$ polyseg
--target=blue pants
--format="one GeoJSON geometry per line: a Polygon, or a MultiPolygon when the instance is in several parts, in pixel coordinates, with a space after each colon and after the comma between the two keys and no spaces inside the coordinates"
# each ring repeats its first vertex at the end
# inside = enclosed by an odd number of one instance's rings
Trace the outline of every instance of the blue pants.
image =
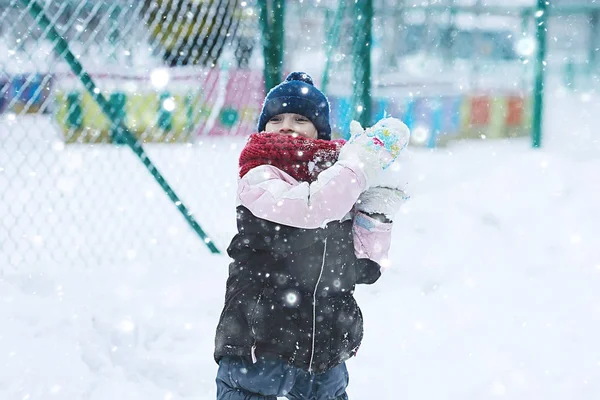
{"type": "Polygon", "coordinates": [[[312,374],[292,366],[280,360],[267,360],[260,358],[255,363],[240,357],[224,357],[220,362],[216,380],[217,386],[217,400],[277,400],[277,396],[295,400],[348,400],[346,389],[349,379],[345,362],[321,374],[312,374]]]}

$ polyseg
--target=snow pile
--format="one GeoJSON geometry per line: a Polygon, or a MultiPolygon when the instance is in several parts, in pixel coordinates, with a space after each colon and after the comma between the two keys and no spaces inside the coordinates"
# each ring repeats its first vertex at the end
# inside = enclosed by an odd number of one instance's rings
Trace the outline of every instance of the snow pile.
{"type": "MultiPolygon", "coordinates": [[[[350,360],[350,396],[354,399],[556,399],[592,399],[600,397],[598,338],[600,334],[600,229],[597,222],[600,199],[600,152],[594,130],[598,118],[593,113],[597,99],[576,94],[553,98],[546,121],[548,135],[545,149],[532,151],[527,140],[466,142],[433,151],[414,149],[413,162],[418,169],[411,183],[411,197],[394,227],[392,265],[376,285],[358,288],[357,296],[365,317],[365,340],[357,358],[350,360]]],[[[41,262],[24,269],[0,268],[0,399],[49,399],[213,400],[216,365],[212,359],[214,329],[222,306],[228,257],[211,255],[199,246],[197,253],[115,265],[83,266],[41,262]]],[[[233,196],[237,151],[224,152],[217,158],[221,168],[213,169],[215,158],[193,158],[215,172],[218,181],[233,196]]],[[[209,209],[215,220],[226,221],[216,236],[232,237],[233,208],[222,206],[209,209]]],[[[200,175],[190,174],[185,198],[207,196],[206,190],[193,185],[200,175]]],[[[161,149],[163,160],[178,160],[185,150],[161,149]]],[[[215,196],[225,190],[214,186],[215,196]]]]}

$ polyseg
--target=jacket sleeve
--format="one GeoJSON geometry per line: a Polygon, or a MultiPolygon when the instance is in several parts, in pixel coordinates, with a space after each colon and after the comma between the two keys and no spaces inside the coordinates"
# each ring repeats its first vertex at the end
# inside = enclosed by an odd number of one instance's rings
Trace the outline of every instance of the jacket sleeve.
{"type": "Polygon", "coordinates": [[[388,259],[391,240],[392,223],[388,222],[382,222],[362,212],[357,212],[354,217],[353,224],[353,237],[355,254],[358,259],[369,259],[377,263],[385,268],[389,262],[388,259]]]}
{"type": "Polygon", "coordinates": [[[313,183],[299,182],[288,174],[273,166],[263,165],[256,167],[251,170],[239,180],[237,196],[238,206],[244,206],[254,215],[269,221],[298,228],[313,229],[323,227],[329,222],[342,219],[352,208],[359,196],[366,189],[366,178],[361,168],[348,162],[344,163],[338,162],[331,167],[320,173],[317,180],[313,183]]]}

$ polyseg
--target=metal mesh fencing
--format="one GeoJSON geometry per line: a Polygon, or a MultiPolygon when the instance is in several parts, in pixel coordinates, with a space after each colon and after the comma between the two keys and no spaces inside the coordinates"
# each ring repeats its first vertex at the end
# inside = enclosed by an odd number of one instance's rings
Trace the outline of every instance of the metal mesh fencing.
{"type": "MultiPolygon", "coordinates": [[[[234,159],[245,136],[254,130],[264,93],[262,45],[258,20],[259,0],[0,0],[0,267],[18,269],[24,265],[73,264],[94,265],[124,261],[175,260],[205,253],[206,244],[185,215],[190,212],[218,249],[224,250],[235,227],[234,215],[224,221],[215,217],[212,210],[234,206],[235,191],[223,177],[237,175],[234,159]]],[[[504,138],[528,135],[531,129],[533,75],[538,17],[534,8],[491,4],[478,0],[425,2],[409,0],[374,0],[372,11],[365,0],[293,0],[285,3],[283,71],[302,70],[310,73],[330,99],[333,136],[347,137],[350,119],[365,116],[373,122],[387,114],[402,118],[412,130],[413,145],[435,147],[451,140],[504,138]],[[371,100],[367,105],[361,87],[369,79],[371,100]],[[371,23],[372,36],[365,35],[371,23]]],[[[558,9],[555,1],[548,22],[548,52],[546,73],[565,90],[581,91],[583,96],[598,85],[599,9],[586,6],[558,9]]]]}
{"type": "Polygon", "coordinates": [[[219,250],[224,250],[236,220],[221,221],[212,218],[211,209],[234,206],[234,189],[223,184],[222,176],[236,177],[236,163],[226,162],[237,150],[235,140],[220,140],[223,135],[242,137],[253,130],[264,91],[263,86],[256,6],[252,1],[224,0],[102,0],[27,0],[0,1],[0,243],[0,266],[3,271],[53,264],[86,265],[151,260],[174,260],[206,253],[206,243],[187,225],[182,211],[192,214],[219,250]],[[181,201],[174,205],[158,182],[168,182],[181,201]],[[98,101],[98,95],[106,100],[105,109],[98,101]],[[79,62],[82,71],[72,67],[79,62]],[[69,48],[60,47],[64,39],[69,48]]]}
{"type": "MultiPolygon", "coordinates": [[[[600,47],[600,9],[596,1],[588,4],[573,5],[569,8],[563,9],[559,8],[559,12],[551,12],[548,21],[548,55],[547,66],[549,78],[554,81],[564,90],[570,92],[579,92],[585,96],[600,89],[600,65],[599,61],[600,47]]],[[[562,2],[567,6],[570,2],[562,2]]]]}
{"type": "Polygon", "coordinates": [[[411,127],[413,145],[435,147],[454,140],[508,138],[531,135],[532,127],[538,43],[536,29],[544,17],[547,48],[543,72],[547,83],[559,94],[568,91],[579,91],[585,99],[599,86],[600,10],[594,1],[554,0],[548,3],[546,15],[540,14],[535,1],[509,2],[487,0],[443,0],[426,2],[415,0],[373,0],[372,38],[368,45],[363,40],[366,27],[362,22],[367,14],[366,1],[321,0],[317,2],[299,1],[290,2],[286,15],[286,54],[285,65],[292,69],[305,65],[327,92],[331,101],[334,131],[341,136],[347,135],[350,120],[357,117],[365,105],[360,103],[361,77],[369,76],[371,83],[371,122],[379,119],[387,113],[401,118],[411,127]],[[357,57],[370,46],[370,66],[357,57]],[[368,67],[370,74],[362,74],[368,67]]]}
{"type": "Polygon", "coordinates": [[[527,136],[530,130],[535,40],[535,15],[521,13],[525,7],[475,7],[477,2],[442,1],[426,2],[407,0],[374,0],[371,12],[366,1],[347,2],[332,0],[311,3],[309,8],[305,2],[292,2],[286,15],[286,65],[301,65],[306,58],[312,60],[310,72],[318,77],[331,101],[334,130],[342,136],[347,135],[350,119],[359,117],[368,104],[372,123],[387,114],[404,119],[413,131],[413,144],[434,147],[455,139],[527,136]],[[361,80],[367,77],[371,80],[371,104],[361,103],[361,80]],[[372,37],[369,43],[365,42],[364,33],[368,27],[362,22],[372,12],[372,37]],[[370,48],[370,64],[359,57],[366,48],[370,48]]]}

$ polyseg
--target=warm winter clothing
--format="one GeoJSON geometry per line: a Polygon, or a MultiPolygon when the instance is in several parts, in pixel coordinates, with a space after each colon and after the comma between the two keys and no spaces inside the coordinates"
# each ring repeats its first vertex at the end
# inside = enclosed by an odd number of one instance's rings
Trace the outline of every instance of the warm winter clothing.
{"type": "Polygon", "coordinates": [[[387,257],[391,232],[391,224],[376,225],[370,222],[370,217],[361,213],[344,211],[351,210],[364,184],[364,180],[354,171],[358,170],[358,166],[345,167],[339,161],[321,174],[314,183],[301,182],[271,165],[265,165],[253,169],[238,182],[238,204],[245,207],[256,217],[279,224],[305,229],[324,228],[329,222],[342,221],[354,216],[353,233],[355,253],[378,262],[387,257]]]}
{"type": "Polygon", "coordinates": [[[410,136],[410,132],[408,128],[401,120],[391,117],[380,119],[375,125],[365,129],[356,121],[351,121],[350,126],[351,136],[348,144],[359,144],[364,150],[376,153],[384,152],[385,157],[379,156],[380,167],[384,169],[390,166],[393,161],[397,159],[401,151],[405,149],[409,142],[410,136]]]}
{"type": "MultiPolygon", "coordinates": [[[[369,225],[355,225],[352,219],[331,223],[320,229],[301,229],[270,222],[254,216],[247,208],[240,206],[238,210],[238,233],[227,250],[234,261],[230,266],[225,305],[217,330],[215,357],[217,361],[225,355],[250,357],[263,356],[278,357],[299,368],[312,372],[324,372],[354,355],[358,349],[363,335],[362,316],[353,295],[356,283],[374,283],[380,276],[380,265],[368,258],[371,250],[361,247],[374,241],[355,242],[361,231],[368,231],[369,225]]],[[[381,235],[389,235],[389,229],[379,226],[384,224],[362,216],[381,235]]],[[[387,239],[380,245],[390,244],[387,239]]]]}
{"type": "Polygon", "coordinates": [[[314,87],[312,79],[308,74],[301,72],[294,72],[289,74],[285,81],[270,90],[265,99],[259,119],[258,124],[258,132],[263,132],[268,121],[275,115],[286,113],[293,113],[303,115],[313,123],[317,130],[319,139],[329,140],[331,137],[331,129],[329,121],[330,106],[328,101],[324,94],[315,87],[314,87]]]}
{"type": "Polygon", "coordinates": [[[347,400],[346,388],[348,384],[348,373],[345,363],[340,364],[324,373],[320,374],[311,374],[277,359],[258,359],[256,363],[240,357],[224,357],[220,362],[217,377],[217,400],[276,400],[278,396],[294,400],[347,400]]]}
{"type": "Polygon", "coordinates": [[[407,158],[403,157],[401,161],[396,158],[409,143],[410,133],[406,125],[396,118],[384,118],[368,129],[364,129],[357,121],[352,121],[351,126],[352,137],[349,144],[345,146],[347,151],[351,146],[361,146],[365,141],[370,142],[370,146],[365,146],[362,151],[367,152],[375,152],[389,149],[389,159],[379,158],[383,163],[384,170],[376,169],[369,181],[370,188],[361,194],[356,205],[356,210],[369,214],[381,214],[388,220],[392,220],[402,204],[408,199],[407,190],[407,158]]]}
{"type": "Polygon", "coordinates": [[[330,142],[329,105],[323,94],[312,86],[312,80],[304,73],[294,73],[267,95],[259,121],[259,133],[251,135],[240,157],[240,176],[237,193],[237,233],[226,251],[232,260],[226,287],[225,303],[217,329],[214,358],[219,364],[217,383],[219,400],[273,400],[282,395],[291,399],[346,400],[345,390],[348,380],[344,361],[356,354],[363,336],[362,314],[353,296],[356,284],[371,284],[379,278],[390,246],[391,224],[360,210],[359,197],[366,192],[385,167],[398,156],[400,147],[394,140],[396,121],[389,121],[379,131],[363,131],[363,138],[352,137],[350,143],[330,142]],[[297,113],[311,120],[318,133],[318,139],[304,137],[290,129],[276,133],[263,133],[268,120],[281,113],[297,113]]]}
{"type": "Polygon", "coordinates": [[[297,180],[312,183],[320,172],[330,167],[337,159],[341,148],[345,142],[344,140],[322,140],[308,139],[302,136],[283,135],[276,133],[251,134],[247,143],[241,153],[239,162],[240,166],[239,174],[241,178],[251,169],[261,165],[275,165],[281,170],[291,175],[297,180]]]}
{"type": "Polygon", "coordinates": [[[393,220],[394,216],[399,210],[401,206],[408,198],[403,191],[395,188],[379,187],[373,187],[362,193],[356,205],[357,210],[367,214],[382,214],[389,220],[393,220]]]}
{"type": "Polygon", "coordinates": [[[341,363],[356,353],[362,338],[362,316],[353,296],[356,283],[373,283],[381,274],[379,261],[387,257],[390,241],[391,225],[379,222],[362,213],[349,212],[365,187],[365,180],[360,166],[337,162],[321,173],[313,183],[299,181],[274,165],[261,165],[250,170],[240,180],[238,186],[238,232],[228,248],[228,253],[233,259],[227,284],[226,300],[217,331],[215,357],[218,362],[223,356],[263,356],[278,357],[295,366],[311,372],[323,372],[341,363]]]}

